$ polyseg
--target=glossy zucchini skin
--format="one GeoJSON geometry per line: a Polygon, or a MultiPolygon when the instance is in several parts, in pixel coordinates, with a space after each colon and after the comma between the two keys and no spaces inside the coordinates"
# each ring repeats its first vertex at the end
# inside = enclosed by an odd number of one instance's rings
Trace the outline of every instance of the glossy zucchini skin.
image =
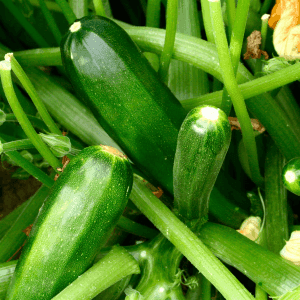
{"type": "Polygon", "coordinates": [[[61,45],[62,62],[69,78],[77,94],[89,107],[102,127],[119,145],[134,163],[150,177],[158,182],[169,191],[173,192],[172,172],[178,132],[186,114],[181,105],[165,84],[162,83],[142,53],[124,30],[112,21],[103,17],[96,16],[92,17],[85,17],[74,23],[63,39],[61,45]]]}
{"type": "Polygon", "coordinates": [[[231,136],[231,126],[225,113],[218,108],[212,106],[204,105],[195,108],[189,112],[182,125],[179,132],[175,157],[174,166],[174,203],[180,217],[187,220],[199,219],[207,215],[210,194],[212,190],[230,144],[231,136]]]}
{"type": "Polygon", "coordinates": [[[71,161],[55,183],[39,213],[17,265],[6,299],[23,300],[37,300],[50,299],[58,293],[85,271],[89,266],[115,226],[127,203],[133,180],[131,167],[127,158],[112,154],[111,149],[118,150],[107,146],[91,146],[83,150],[71,161]]]}
{"type": "Polygon", "coordinates": [[[300,196],[300,158],[295,158],[291,160],[284,166],[282,174],[282,179],[285,186],[288,190],[297,195],[300,196]]]}

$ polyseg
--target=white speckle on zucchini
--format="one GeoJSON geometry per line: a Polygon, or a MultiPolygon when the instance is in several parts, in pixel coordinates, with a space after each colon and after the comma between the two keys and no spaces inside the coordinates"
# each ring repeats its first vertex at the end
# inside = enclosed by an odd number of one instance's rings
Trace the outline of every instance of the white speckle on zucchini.
{"type": "Polygon", "coordinates": [[[287,171],[284,176],[285,176],[286,181],[290,183],[292,183],[296,180],[296,176],[294,172],[292,171],[287,171]]]}
{"type": "Polygon", "coordinates": [[[77,30],[81,29],[81,23],[82,22],[79,21],[75,22],[71,25],[69,29],[71,33],[72,32],[73,33],[79,31],[77,30]]]}
{"type": "Polygon", "coordinates": [[[214,121],[218,120],[219,116],[219,109],[212,107],[203,107],[205,108],[201,109],[201,112],[203,116],[204,117],[209,120],[214,121]]]}

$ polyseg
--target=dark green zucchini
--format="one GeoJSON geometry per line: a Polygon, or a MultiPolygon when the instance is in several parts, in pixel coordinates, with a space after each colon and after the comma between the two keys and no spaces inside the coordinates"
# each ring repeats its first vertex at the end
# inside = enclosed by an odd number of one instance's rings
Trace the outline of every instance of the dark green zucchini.
{"type": "Polygon", "coordinates": [[[207,215],[210,194],[214,186],[218,174],[222,165],[230,143],[231,135],[231,127],[225,113],[218,108],[206,105],[191,110],[184,121],[179,132],[175,157],[173,175],[174,173],[174,199],[175,207],[178,211],[178,215],[184,219],[190,220],[202,218],[207,215]]]}
{"type": "Polygon", "coordinates": [[[84,100],[106,132],[116,141],[134,163],[152,179],[156,179],[163,187],[172,192],[173,188],[172,177],[172,171],[178,132],[181,124],[186,114],[180,103],[166,86],[159,79],[157,75],[141,52],[124,30],[112,21],[104,17],[94,16],[83,18],[73,24],[63,39],[61,46],[62,61],[68,76],[80,99],[84,100]]]}
{"type": "Polygon", "coordinates": [[[300,196],[300,158],[295,158],[291,160],[284,166],[282,176],[283,182],[286,188],[287,189],[293,193],[299,196],[300,196]]]}
{"type": "Polygon", "coordinates": [[[23,300],[37,300],[50,299],[72,282],[88,268],[112,231],[125,208],[132,184],[132,172],[130,164],[126,157],[114,148],[106,146],[91,146],[83,150],[71,161],[55,183],[39,213],[17,265],[6,299],[23,300]]]}

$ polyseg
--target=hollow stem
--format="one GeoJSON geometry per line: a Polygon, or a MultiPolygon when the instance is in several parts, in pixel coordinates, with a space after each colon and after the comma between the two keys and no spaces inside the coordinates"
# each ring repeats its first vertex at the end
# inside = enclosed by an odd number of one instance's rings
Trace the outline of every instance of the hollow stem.
{"type": "Polygon", "coordinates": [[[148,27],[152,27],[159,28],[160,22],[160,16],[161,4],[161,0],[148,0],[147,2],[146,21],[146,26],[148,27]]]}
{"type": "Polygon", "coordinates": [[[43,37],[35,28],[24,16],[18,8],[12,1],[13,0],[6,0],[2,2],[24,29],[36,43],[39,47],[43,48],[44,47],[48,47],[49,45],[48,43],[43,37]]]}
{"type": "Polygon", "coordinates": [[[93,0],[93,4],[95,9],[96,15],[103,16],[105,17],[106,15],[105,10],[103,5],[102,0],[93,0]]]}
{"type": "Polygon", "coordinates": [[[167,5],[166,30],[165,42],[164,47],[161,54],[160,61],[160,65],[158,73],[162,81],[166,83],[168,78],[168,72],[171,59],[173,52],[174,45],[177,25],[177,16],[178,4],[178,0],[169,0],[167,5]]]}
{"type": "Polygon", "coordinates": [[[123,216],[122,215],[118,222],[118,227],[125,231],[136,235],[142,237],[150,239],[154,238],[159,232],[156,230],[140,224],[133,221],[123,216]]]}
{"type": "MultiPolygon", "coordinates": [[[[235,23],[235,17],[236,13],[235,0],[226,0],[226,11],[228,22],[228,28],[229,36],[232,36],[233,28],[233,27],[235,23]]],[[[239,18],[241,17],[237,14],[239,17],[239,18]]]]}
{"type": "Polygon", "coordinates": [[[69,25],[73,24],[76,19],[76,15],[74,13],[66,0],[55,0],[55,1],[59,6],[61,8],[62,12],[69,24],[69,25]]]}
{"type": "MultiPolygon", "coordinates": [[[[43,121],[36,117],[29,115],[27,115],[28,118],[33,126],[41,131],[47,131],[48,129],[48,128],[43,121]]],[[[14,114],[6,114],[6,122],[19,122],[14,114]]]]}
{"type": "Polygon", "coordinates": [[[282,171],[285,163],[285,159],[271,139],[269,139],[267,146],[267,154],[265,162],[265,195],[266,217],[266,236],[267,248],[274,253],[278,254],[284,246],[289,237],[288,223],[287,198],[287,193],[282,180],[282,171]]]}
{"type": "Polygon", "coordinates": [[[215,258],[212,254],[188,227],[181,222],[161,201],[154,196],[141,179],[135,176],[133,187],[130,198],[134,203],[161,232],[166,238],[170,240],[179,251],[209,280],[222,294],[228,300],[234,300],[238,299],[242,300],[247,299],[254,299],[241,283],[236,279],[220,261],[215,258]]]}
{"type": "Polygon", "coordinates": [[[58,46],[60,43],[62,36],[60,31],[51,13],[44,0],[38,0],[42,12],[46,20],[50,30],[54,37],[58,46]]]}
{"type": "Polygon", "coordinates": [[[61,66],[62,64],[61,59],[60,48],[58,47],[55,47],[51,48],[41,48],[28,50],[18,51],[14,52],[14,57],[24,66],[61,66]]]}
{"type": "MultiPolygon", "coordinates": [[[[261,18],[262,22],[261,27],[261,40],[262,38],[261,46],[261,50],[265,50],[265,46],[267,37],[268,26],[268,22],[270,15],[266,14],[264,14],[261,18]]],[[[262,71],[262,60],[264,60],[264,56],[260,57],[262,58],[256,59],[255,70],[255,72],[254,72],[256,76],[262,71]]]]}
{"type": "Polygon", "coordinates": [[[70,7],[76,16],[78,20],[79,19],[83,17],[88,15],[88,0],[69,0],[69,2],[68,2],[70,7]]]}
{"type": "Polygon", "coordinates": [[[243,135],[243,139],[245,146],[249,162],[251,173],[251,178],[255,184],[261,187],[264,185],[264,180],[260,173],[257,153],[256,144],[251,123],[243,97],[238,87],[233,70],[229,53],[227,41],[222,17],[220,1],[218,0],[209,0],[211,12],[212,24],[214,29],[215,37],[219,59],[219,61],[223,74],[224,83],[233,103],[236,114],[240,123],[243,135]]]}
{"type": "Polygon", "coordinates": [[[44,158],[52,166],[55,171],[62,166],[60,161],[53,155],[51,151],[42,140],[41,138],[35,131],[23,110],[17,98],[13,88],[11,76],[11,66],[10,62],[6,61],[2,61],[0,67],[1,80],[6,97],[7,98],[11,108],[12,109],[20,124],[25,133],[39,152],[44,158]]]}
{"type": "Polygon", "coordinates": [[[50,115],[47,110],[44,104],[38,95],[33,85],[28,77],[18,62],[14,57],[13,54],[7,54],[6,57],[7,60],[10,61],[12,69],[15,74],[20,81],[26,91],[30,97],[37,109],[41,117],[51,132],[54,133],[61,135],[61,131],[60,131],[50,115]]]}
{"type": "Polygon", "coordinates": [[[103,258],[84,273],[51,300],[87,300],[92,299],[101,292],[126,276],[133,274],[139,274],[140,272],[137,261],[123,248],[119,246],[114,246],[110,252],[103,258]]]}
{"type": "MultiPolygon", "coordinates": [[[[232,64],[234,74],[236,77],[238,66],[239,66],[240,58],[243,42],[244,35],[245,31],[247,18],[250,4],[250,0],[239,0],[237,6],[236,13],[238,17],[233,24],[232,32],[230,35],[231,39],[230,40],[230,56],[232,64]]],[[[221,108],[228,116],[231,110],[232,104],[230,97],[225,87],[223,91],[221,108]]],[[[229,10],[229,6],[227,9],[229,10]]]]}

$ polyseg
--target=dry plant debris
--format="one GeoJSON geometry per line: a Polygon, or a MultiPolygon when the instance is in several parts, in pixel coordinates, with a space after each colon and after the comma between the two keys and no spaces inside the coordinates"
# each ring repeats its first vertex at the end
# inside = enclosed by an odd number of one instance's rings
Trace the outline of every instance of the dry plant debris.
{"type": "Polygon", "coordinates": [[[261,32],[256,30],[252,32],[250,36],[247,37],[247,51],[244,55],[244,59],[246,60],[250,58],[258,59],[261,58],[261,54],[263,54],[266,60],[270,57],[269,56],[267,52],[263,50],[260,49],[261,41],[262,43],[261,32]]]}
{"type": "MultiPolygon", "coordinates": [[[[261,133],[262,133],[266,130],[260,122],[256,119],[251,119],[251,122],[253,129],[261,133]]],[[[240,124],[237,118],[235,117],[228,117],[231,126],[231,130],[241,130],[240,124]]]]}

